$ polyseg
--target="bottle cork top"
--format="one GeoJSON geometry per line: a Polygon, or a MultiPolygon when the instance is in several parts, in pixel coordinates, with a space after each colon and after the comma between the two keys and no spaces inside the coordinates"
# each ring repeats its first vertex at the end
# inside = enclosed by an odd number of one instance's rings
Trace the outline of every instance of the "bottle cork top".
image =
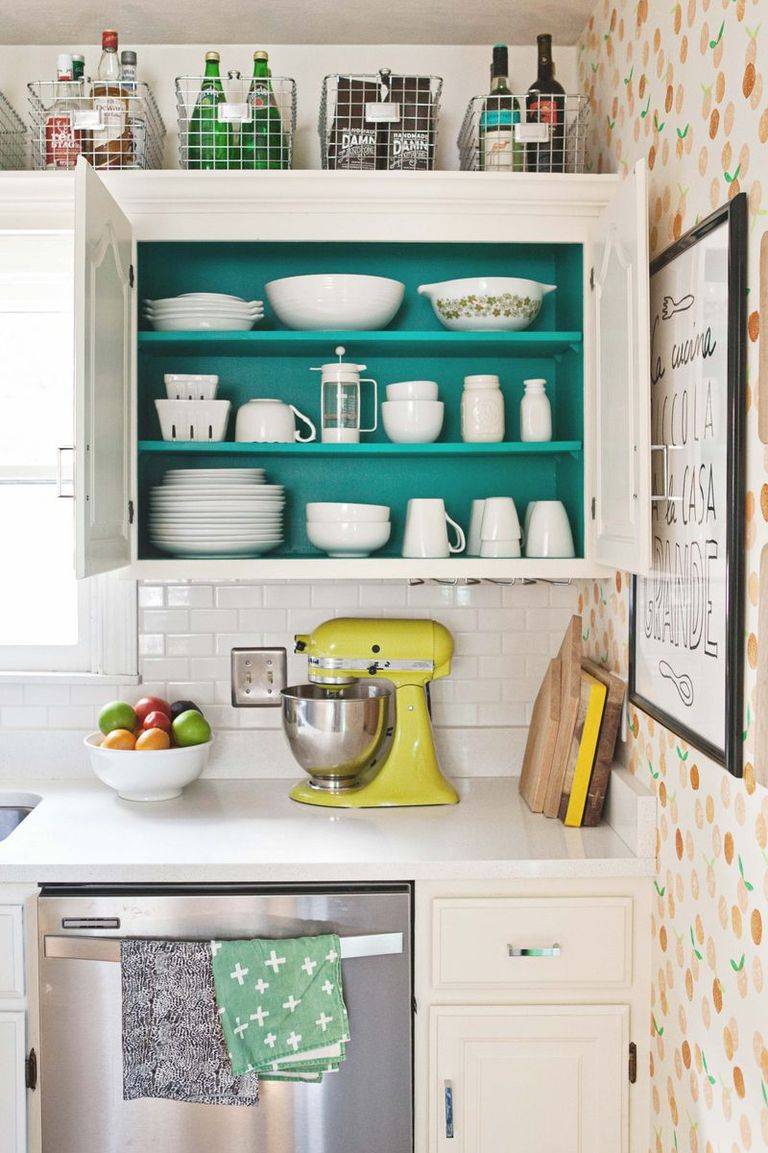
{"type": "Polygon", "coordinates": [[[205,53],[205,61],[214,61],[218,62],[220,60],[220,56],[219,52],[215,51],[210,51],[205,53]]]}
{"type": "Polygon", "coordinates": [[[104,30],[102,34],[102,49],[117,50],[118,42],[118,33],[114,30],[104,30]]]}
{"type": "Polygon", "coordinates": [[[253,60],[268,60],[268,52],[263,50],[258,50],[253,52],[253,60]]]}

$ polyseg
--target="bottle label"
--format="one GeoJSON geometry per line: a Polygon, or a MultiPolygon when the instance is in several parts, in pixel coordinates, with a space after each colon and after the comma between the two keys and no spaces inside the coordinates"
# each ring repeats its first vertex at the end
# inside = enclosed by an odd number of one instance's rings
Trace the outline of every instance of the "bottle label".
{"type": "Polygon", "coordinates": [[[257,85],[253,83],[248,98],[248,103],[255,109],[259,109],[267,107],[270,102],[270,97],[269,86],[262,84],[257,85]]]}
{"type": "Polygon", "coordinates": [[[126,108],[124,102],[120,97],[111,95],[93,97],[93,105],[100,113],[100,127],[92,132],[93,149],[106,148],[111,142],[119,140],[125,131],[126,108]]]}
{"type": "Polygon", "coordinates": [[[512,171],[514,167],[513,133],[511,128],[500,131],[486,132],[484,138],[484,170],[489,171],[512,171]]]}
{"type": "Polygon", "coordinates": [[[52,113],[46,120],[45,135],[45,160],[47,168],[64,169],[70,169],[74,167],[82,149],[82,133],[74,128],[72,113],[52,113]]]}
{"type": "Polygon", "coordinates": [[[432,154],[432,145],[431,136],[428,131],[414,131],[390,130],[389,168],[393,170],[425,170],[429,168],[432,154]]]}
{"type": "Polygon", "coordinates": [[[536,117],[541,122],[553,126],[557,125],[559,118],[559,113],[557,101],[551,97],[537,96],[528,106],[529,114],[536,117]]]}

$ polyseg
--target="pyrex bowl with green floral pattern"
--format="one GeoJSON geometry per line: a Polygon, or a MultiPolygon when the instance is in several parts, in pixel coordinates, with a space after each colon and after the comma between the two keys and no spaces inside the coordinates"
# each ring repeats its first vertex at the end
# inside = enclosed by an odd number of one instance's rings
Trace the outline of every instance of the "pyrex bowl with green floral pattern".
{"type": "Polygon", "coordinates": [[[419,286],[418,292],[429,297],[438,320],[448,329],[460,331],[519,331],[527,328],[538,316],[544,295],[555,290],[556,286],[543,284],[529,279],[509,277],[478,277],[457,279],[419,286]]]}

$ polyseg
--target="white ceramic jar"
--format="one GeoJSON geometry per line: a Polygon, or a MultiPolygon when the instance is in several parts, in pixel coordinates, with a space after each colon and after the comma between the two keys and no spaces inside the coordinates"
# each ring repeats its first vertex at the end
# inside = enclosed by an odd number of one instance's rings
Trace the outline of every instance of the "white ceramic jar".
{"type": "Polygon", "coordinates": [[[521,401],[520,420],[520,431],[521,441],[530,443],[539,442],[547,442],[552,440],[552,418],[550,401],[546,393],[546,380],[541,378],[533,378],[524,381],[525,392],[521,401]]]}
{"type": "Polygon", "coordinates": [[[495,375],[472,375],[464,378],[464,388],[461,404],[461,432],[463,441],[469,443],[485,443],[500,442],[504,439],[505,421],[504,398],[500,388],[499,378],[495,375]]]}

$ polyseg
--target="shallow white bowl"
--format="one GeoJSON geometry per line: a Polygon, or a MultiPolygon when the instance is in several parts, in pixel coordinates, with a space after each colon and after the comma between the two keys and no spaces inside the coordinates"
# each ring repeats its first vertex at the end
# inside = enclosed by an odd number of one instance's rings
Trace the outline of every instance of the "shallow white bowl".
{"type": "Polygon", "coordinates": [[[387,399],[392,401],[397,400],[418,400],[437,401],[439,388],[438,382],[425,380],[395,382],[386,386],[387,399]]]}
{"type": "Polygon", "coordinates": [[[461,331],[517,331],[526,329],[538,316],[544,294],[555,290],[556,286],[543,284],[529,279],[512,277],[477,277],[459,279],[419,286],[418,292],[429,297],[436,317],[447,329],[461,331]]]}
{"type": "Polygon", "coordinates": [[[359,503],[349,503],[317,502],[306,504],[306,515],[308,521],[328,523],[351,522],[359,523],[382,522],[388,522],[390,518],[390,510],[389,506],[359,503]]]}
{"type": "Polygon", "coordinates": [[[317,274],[279,279],[269,282],[265,287],[267,297],[272,308],[281,322],[291,329],[322,330],[326,329],[373,330],[386,327],[394,317],[402,302],[405,287],[403,283],[385,277],[349,274],[317,274]]]}
{"type": "Polygon", "coordinates": [[[182,789],[200,776],[208,761],[212,741],[191,747],[146,751],[103,749],[99,746],[103,738],[101,732],[93,732],[84,739],[94,774],[124,799],[135,801],[160,801],[179,797],[182,789]]]}
{"type": "Polygon", "coordinates": [[[441,433],[444,416],[444,403],[440,401],[414,400],[384,401],[381,405],[381,414],[385,431],[390,440],[395,443],[433,443],[441,433]]]}
{"type": "Polygon", "coordinates": [[[388,522],[338,522],[334,523],[313,521],[307,521],[307,534],[310,541],[314,546],[332,557],[346,557],[355,558],[366,557],[384,546],[389,539],[392,525],[388,522]]]}
{"type": "Polygon", "coordinates": [[[186,316],[158,317],[148,319],[156,331],[166,332],[187,331],[247,331],[253,328],[255,321],[262,317],[253,318],[205,317],[186,316]]]}

